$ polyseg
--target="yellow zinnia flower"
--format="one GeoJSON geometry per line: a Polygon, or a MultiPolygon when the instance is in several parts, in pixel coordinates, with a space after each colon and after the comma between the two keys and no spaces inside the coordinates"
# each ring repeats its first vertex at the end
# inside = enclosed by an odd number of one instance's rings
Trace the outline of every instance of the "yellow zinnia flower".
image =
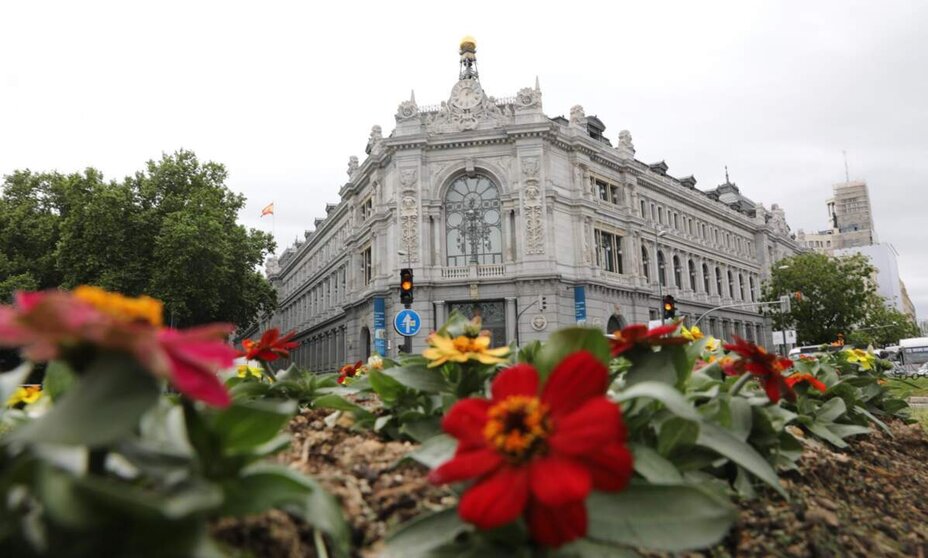
{"type": "Polygon", "coordinates": [[[248,364],[242,364],[237,367],[237,376],[241,378],[247,378],[249,375],[261,380],[263,374],[261,369],[257,367],[246,365],[248,364]]]}
{"type": "Polygon", "coordinates": [[[497,364],[505,361],[505,356],[509,354],[509,347],[489,348],[491,337],[484,335],[475,337],[459,336],[454,339],[433,333],[426,341],[432,346],[423,351],[422,356],[431,361],[428,367],[436,367],[448,362],[454,362],[463,363],[469,360],[476,360],[483,364],[497,364]]]}
{"type": "Polygon", "coordinates": [[[875,361],[875,356],[867,351],[860,349],[850,349],[842,351],[848,362],[856,363],[864,370],[871,370],[875,361]]]}
{"type": "Polygon", "coordinates": [[[43,393],[40,386],[34,385],[19,387],[10,397],[7,402],[7,406],[11,407],[19,403],[32,404],[42,397],[43,393]]]}
{"type": "Polygon", "coordinates": [[[161,301],[144,295],[136,298],[128,297],[114,292],[110,292],[98,287],[83,285],[74,289],[72,293],[74,297],[91,305],[102,312],[120,320],[130,322],[139,321],[146,322],[154,326],[159,327],[163,325],[163,305],[161,301]]]}
{"type": "Polygon", "coordinates": [[[693,327],[688,329],[684,326],[681,326],[681,336],[691,341],[696,341],[702,339],[704,336],[700,329],[694,325],[693,327]]]}

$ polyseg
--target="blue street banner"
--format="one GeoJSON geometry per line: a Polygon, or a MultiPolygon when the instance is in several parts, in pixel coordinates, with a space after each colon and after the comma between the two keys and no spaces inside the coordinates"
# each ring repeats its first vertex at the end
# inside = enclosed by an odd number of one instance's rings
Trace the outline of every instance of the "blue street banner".
{"type": "Polygon", "coordinates": [[[575,286],[574,290],[575,302],[575,312],[576,324],[581,326],[586,324],[587,316],[586,308],[585,287],[583,286],[575,286]]]}
{"type": "Polygon", "coordinates": [[[385,300],[383,297],[376,297],[373,299],[374,305],[374,347],[376,352],[381,356],[386,356],[387,349],[386,338],[385,300]]]}
{"type": "Polygon", "coordinates": [[[415,311],[411,309],[403,309],[394,316],[394,328],[400,335],[408,337],[415,336],[420,331],[422,322],[420,315],[415,311]]]}

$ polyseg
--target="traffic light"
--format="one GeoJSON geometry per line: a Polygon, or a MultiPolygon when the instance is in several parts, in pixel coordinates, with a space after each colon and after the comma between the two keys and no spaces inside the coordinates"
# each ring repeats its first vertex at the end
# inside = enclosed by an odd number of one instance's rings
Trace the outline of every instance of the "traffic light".
{"type": "Polygon", "coordinates": [[[404,268],[400,270],[400,300],[403,305],[411,305],[413,301],[413,290],[414,286],[413,277],[413,272],[411,268],[404,268]]]}
{"type": "Polygon", "coordinates": [[[663,300],[663,319],[673,319],[676,313],[676,309],[674,297],[671,295],[666,295],[663,300]]]}

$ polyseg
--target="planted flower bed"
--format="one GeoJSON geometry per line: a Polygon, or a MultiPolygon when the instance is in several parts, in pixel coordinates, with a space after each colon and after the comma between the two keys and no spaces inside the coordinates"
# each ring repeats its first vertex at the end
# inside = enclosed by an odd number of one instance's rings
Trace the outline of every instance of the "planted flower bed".
{"type": "MultiPolygon", "coordinates": [[[[898,460],[881,466],[892,475],[892,464],[925,457],[924,437],[904,426],[909,408],[882,385],[881,363],[869,353],[848,351],[791,361],[738,338],[726,344],[675,324],[653,329],[634,324],[607,340],[598,330],[575,328],[555,332],[545,342],[494,350],[479,324],[454,314],[421,355],[348,364],[337,374],[316,374],[293,367],[273,370],[293,345],[273,329],[240,352],[251,360],[221,382],[215,371],[229,368],[236,352],[222,342],[224,326],[178,331],[162,327],[151,301],[95,291],[22,295],[14,307],[0,307],[0,344],[22,348],[26,358],[50,361],[42,398],[4,411],[0,483],[0,549],[24,555],[222,555],[249,549],[254,555],[533,556],[619,556],[704,549],[715,555],[828,555],[828,549],[906,554],[917,550],[928,536],[918,522],[928,517],[920,499],[898,514],[894,503],[883,506],[887,521],[862,521],[858,516],[868,498],[835,487],[806,485],[841,458],[855,464],[836,471],[861,471],[877,442],[898,460]],[[842,519],[897,536],[838,535],[842,519]],[[820,547],[790,532],[797,529],[816,534],[820,547]]],[[[0,397],[10,398],[28,371],[28,365],[0,377],[0,397]]],[[[927,473],[913,464],[910,479],[927,473]]]]}

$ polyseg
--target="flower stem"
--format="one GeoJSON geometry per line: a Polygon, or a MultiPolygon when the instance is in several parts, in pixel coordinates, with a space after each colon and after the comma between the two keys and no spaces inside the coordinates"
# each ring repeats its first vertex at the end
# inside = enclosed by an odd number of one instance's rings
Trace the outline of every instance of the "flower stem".
{"type": "Polygon", "coordinates": [[[748,381],[751,379],[752,375],[746,372],[737,380],[730,391],[730,396],[733,397],[737,395],[748,381]]]}
{"type": "Polygon", "coordinates": [[[272,383],[276,383],[276,377],[268,362],[264,361],[260,361],[261,363],[263,373],[266,378],[272,383]]]}

